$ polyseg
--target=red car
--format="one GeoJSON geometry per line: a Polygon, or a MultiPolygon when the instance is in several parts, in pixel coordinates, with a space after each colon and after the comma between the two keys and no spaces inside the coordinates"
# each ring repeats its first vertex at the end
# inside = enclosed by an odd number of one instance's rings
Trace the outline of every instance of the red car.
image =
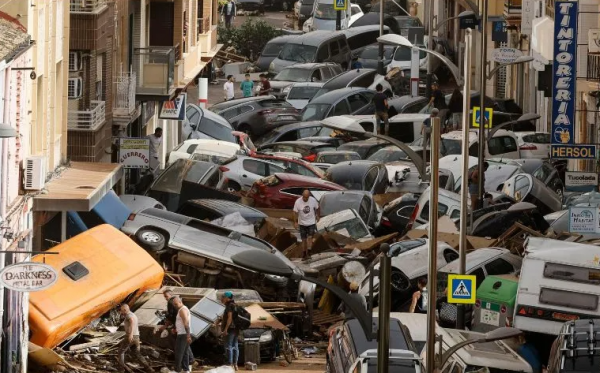
{"type": "Polygon", "coordinates": [[[256,181],[246,196],[252,198],[255,202],[254,207],[263,208],[292,209],[296,201],[301,195],[306,188],[312,192],[320,192],[346,190],[345,188],[337,184],[313,177],[309,177],[295,174],[281,173],[277,173],[273,175],[256,181]]]}
{"type": "Polygon", "coordinates": [[[314,166],[310,163],[298,158],[288,157],[278,155],[266,154],[257,152],[251,153],[251,157],[261,159],[267,160],[274,163],[279,164],[283,167],[291,170],[290,173],[319,178],[324,178],[325,174],[320,168],[314,166]]]}

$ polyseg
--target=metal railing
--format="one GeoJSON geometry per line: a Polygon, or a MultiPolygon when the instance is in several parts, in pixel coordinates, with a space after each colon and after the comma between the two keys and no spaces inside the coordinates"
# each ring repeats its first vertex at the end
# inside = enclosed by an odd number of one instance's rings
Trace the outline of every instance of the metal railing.
{"type": "Polygon", "coordinates": [[[197,21],[197,26],[198,34],[202,34],[206,33],[210,31],[211,25],[210,18],[198,18],[197,21]]]}
{"type": "Polygon", "coordinates": [[[588,54],[587,67],[587,80],[590,81],[600,82],[600,54],[588,54]]]}
{"type": "Polygon", "coordinates": [[[135,98],[136,90],[136,73],[127,73],[121,75],[116,78],[116,87],[114,101],[113,115],[118,116],[127,116],[136,110],[136,102],[135,98]]]}
{"type": "Polygon", "coordinates": [[[522,12],[522,0],[504,0],[504,14],[508,16],[509,15],[520,15],[522,12]]]}
{"type": "Polygon", "coordinates": [[[180,52],[179,44],[172,47],[167,46],[138,48],[134,48],[134,68],[137,78],[137,86],[136,93],[146,95],[169,95],[174,88],[175,64],[179,60],[180,52]]]}
{"type": "Polygon", "coordinates": [[[78,111],[68,111],[68,130],[96,131],[105,121],[105,101],[90,101],[90,109],[78,111]]]}
{"type": "Polygon", "coordinates": [[[107,0],[70,0],[70,13],[96,13],[103,9],[103,8],[107,6],[107,0]]]}

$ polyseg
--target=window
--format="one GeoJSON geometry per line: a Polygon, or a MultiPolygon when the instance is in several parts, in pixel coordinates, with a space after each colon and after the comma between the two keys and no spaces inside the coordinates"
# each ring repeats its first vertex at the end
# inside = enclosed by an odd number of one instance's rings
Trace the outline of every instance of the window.
{"type": "Polygon", "coordinates": [[[353,16],[360,13],[361,12],[360,8],[355,6],[351,6],[351,15],[353,16]]]}
{"type": "Polygon", "coordinates": [[[211,221],[220,218],[222,216],[214,212],[198,206],[191,203],[185,203],[176,213],[194,218],[199,220],[203,220],[207,219],[211,221]]]}
{"type": "MultiPolygon", "coordinates": [[[[469,147],[469,155],[471,156],[478,157],[479,150],[479,146],[478,142],[476,142],[469,147]]],[[[454,141],[457,143],[457,148],[455,149],[459,151],[458,152],[450,153],[447,152],[443,154],[461,154],[461,153],[460,147],[461,145],[459,141],[454,141]]],[[[494,154],[492,153],[491,152],[491,148],[490,150],[490,154],[494,154]]]]}
{"type": "Polygon", "coordinates": [[[186,109],[186,116],[191,125],[197,125],[200,120],[200,115],[199,111],[192,107],[188,106],[186,109]]]}
{"type": "Polygon", "coordinates": [[[247,159],[243,161],[243,167],[245,171],[258,175],[263,176],[269,176],[267,173],[267,168],[266,163],[254,160],[251,160],[247,159]]]}
{"type": "Polygon", "coordinates": [[[285,193],[298,196],[302,195],[304,188],[288,188],[280,190],[282,191],[280,192],[285,193]]]}
{"type": "Polygon", "coordinates": [[[584,283],[598,285],[600,285],[600,269],[587,268],[553,263],[546,263],[543,272],[544,277],[553,279],[584,283]]]}
{"type": "Polygon", "coordinates": [[[411,104],[408,105],[404,107],[403,112],[404,113],[419,113],[420,110],[426,105],[427,101],[422,101],[422,102],[411,104]]]}
{"type": "Polygon", "coordinates": [[[80,71],[82,68],[82,62],[80,54],[80,52],[75,51],[77,52],[69,52],[69,71],[71,72],[80,71]]]}
{"type": "MultiPolygon", "coordinates": [[[[429,221],[429,201],[427,201],[423,207],[422,211],[420,215],[420,218],[424,219],[425,221],[429,221]]],[[[446,215],[449,207],[441,203],[438,203],[438,216],[440,217],[446,215]]]]}
{"type": "Polygon", "coordinates": [[[456,219],[460,218],[460,210],[456,210],[452,211],[452,212],[450,216],[451,219],[456,219]]]}
{"type": "Polygon", "coordinates": [[[249,105],[246,105],[239,108],[239,114],[243,114],[254,110],[254,108],[253,107],[249,105]]]}
{"type": "Polygon", "coordinates": [[[337,116],[349,114],[351,113],[348,106],[347,102],[345,99],[336,104],[333,111],[333,116],[337,116]]]}
{"type": "Polygon", "coordinates": [[[366,197],[362,199],[359,209],[359,214],[364,221],[364,222],[368,223],[369,220],[370,204],[369,200],[366,197]]]}
{"type": "Polygon", "coordinates": [[[596,310],[598,307],[598,296],[594,294],[587,294],[575,292],[571,290],[567,291],[547,288],[541,288],[539,299],[540,303],[570,308],[574,308],[586,310],[596,310]]]}
{"type": "Polygon", "coordinates": [[[399,217],[409,219],[411,215],[414,210],[415,206],[413,205],[409,205],[407,206],[401,207],[401,208],[397,210],[396,215],[399,217]]]}
{"type": "Polygon", "coordinates": [[[297,131],[297,137],[292,140],[294,140],[298,138],[302,138],[314,136],[319,131],[320,127],[308,127],[306,128],[302,128],[297,131]]]}
{"type": "Polygon", "coordinates": [[[354,94],[348,97],[348,101],[350,106],[350,110],[351,112],[355,112],[359,110],[365,106],[369,104],[369,103],[366,98],[359,94],[354,94]]]}
{"type": "Polygon", "coordinates": [[[329,57],[329,50],[327,45],[322,45],[324,46],[321,46],[317,53],[317,62],[321,62],[326,61],[329,57]]]}
{"type": "Polygon", "coordinates": [[[475,275],[476,277],[476,285],[478,288],[480,284],[485,280],[485,276],[484,272],[482,268],[478,268],[471,273],[471,275],[475,275]]]}
{"type": "Polygon", "coordinates": [[[351,82],[350,86],[353,87],[358,87],[367,88],[373,83],[374,77],[376,72],[369,72],[359,77],[352,82],[351,82]]]}
{"type": "Polygon", "coordinates": [[[323,67],[320,69],[320,73],[323,81],[329,80],[333,76],[329,67],[323,67]]]}
{"type": "Polygon", "coordinates": [[[449,263],[459,258],[459,256],[455,251],[448,249],[446,249],[443,254],[444,258],[445,259],[447,263],[449,263]]]}
{"type": "Polygon", "coordinates": [[[364,186],[364,190],[369,191],[372,189],[377,179],[378,172],[377,168],[371,168],[368,172],[365,177],[364,186]]]}
{"type": "Polygon", "coordinates": [[[315,70],[311,75],[311,81],[316,82],[318,82],[322,80],[321,71],[319,70],[315,70]]]}
{"type": "Polygon", "coordinates": [[[268,164],[268,174],[271,175],[275,174],[276,173],[284,173],[287,171],[284,168],[273,164],[268,164]]]}
{"type": "Polygon", "coordinates": [[[506,136],[500,136],[498,137],[494,137],[488,141],[489,147],[489,153],[492,155],[502,154],[512,152],[516,152],[518,149],[516,141],[512,137],[506,136]]]}
{"type": "Polygon", "coordinates": [[[186,152],[189,154],[195,153],[194,152],[196,148],[197,148],[198,144],[192,144],[187,148],[186,152]]]}
{"type": "Polygon", "coordinates": [[[330,54],[331,56],[335,56],[339,54],[340,52],[340,48],[338,43],[334,40],[329,44],[330,46],[330,54]]]}
{"type": "Polygon", "coordinates": [[[491,275],[497,275],[508,274],[514,272],[514,267],[508,262],[504,260],[499,258],[485,265],[485,268],[488,276],[491,275]]]}

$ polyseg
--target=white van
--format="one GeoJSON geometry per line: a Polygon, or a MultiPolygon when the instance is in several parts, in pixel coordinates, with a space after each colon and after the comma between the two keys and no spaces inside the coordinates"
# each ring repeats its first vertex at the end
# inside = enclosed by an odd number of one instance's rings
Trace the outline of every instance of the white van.
{"type": "MultiPolygon", "coordinates": [[[[494,157],[499,158],[520,159],[521,156],[518,144],[518,137],[511,131],[501,129],[495,132],[491,140],[485,145],[485,158],[490,158],[494,157]]],[[[463,136],[462,131],[452,131],[441,135],[441,153],[445,156],[455,154],[462,154],[462,140],[463,136]]],[[[476,128],[469,130],[469,156],[478,157],[479,147],[479,141],[478,140],[479,132],[476,128]]]]}
{"type": "MultiPolygon", "coordinates": [[[[330,30],[332,31],[336,30],[337,12],[334,8],[334,0],[316,0],[313,7],[312,17],[311,17],[303,24],[303,31],[308,32],[318,30],[330,30]]],[[[352,9],[349,5],[345,11],[342,11],[341,20],[341,30],[346,29],[350,26],[350,22],[352,17],[352,9]]]]}
{"type": "Polygon", "coordinates": [[[191,159],[193,154],[196,154],[193,159],[198,160],[212,162],[215,160],[220,161],[231,158],[242,151],[239,145],[234,143],[224,141],[207,139],[188,139],[179,144],[179,145],[170,152],[167,158],[167,165],[173,163],[179,159],[191,159]]]}
{"type": "Polygon", "coordinates": [[[514,326],[522,330],[547,334],[558,335],[565,321],[583,319],[600,318],[600,247],[550,239],[529,237],[525,245],[525,256],[523,260],[515,308],[514,326]]]}
{"type": "MultiPolygon", "coordinates": [[[[532,373],[533,371],[529,364],[503,341],[495,341],[484,343],[474,343],[466,346],[460,349],[450,356],[440,371],[444,373],[467,372],[487,373],[492,372],[521,372],[532,373]]],[[[484,334],[470,331],[441,328],[436,328],[436,334],[442,337],[442,355],[453,346],[469,339],[477,339],[482,338],[484,334]]],[[[426,348],[420,354],[426,364],[426,348]]],[[[436,351],[438,351],[438,347],[436,343],[436,351]]]]}

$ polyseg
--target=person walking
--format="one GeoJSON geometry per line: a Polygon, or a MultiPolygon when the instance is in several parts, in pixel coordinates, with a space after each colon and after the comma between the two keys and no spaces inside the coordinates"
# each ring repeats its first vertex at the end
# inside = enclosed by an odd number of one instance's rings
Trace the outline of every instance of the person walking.
{"type": "Polygon", "coordinates": [[[248,74],[245,74],[245,80],[241,82],[240,87],[242,91],[244,99],[245,98],[254,96],[253,95],[254,84],[253,82],[250,78],[250,74],[246,73],[248,74]]]}
{"type": "Polygon", "coordinates": [[[303,192],[301,197],[296,200],[293,210],[294,224],[295,228],[300,230],[299,231],[302,242],[303,254],[303,258],[308,257],[312,244],[313,237],[316,232],[316,224],[320,218],[320,206],[316,199],[310,195],[310,191],[306,189],[303,192]]]}
{"type": "Polygon", "coordinates": [[[259,76],[261,83],[261,88],[259,92],[259,96],[264,96],[268,95],[271,91],[271,86],[269,81],[268,80],[266,75],[264,74],[260,74],[259,76]]]}
{"type": "Polygon", "coordinates": [[[177,313],[175,325],[176,332],[175,353],[175,364],[174,371],[178,373],[181,372],[190,372],[190,366],[189,362],[193,360],[193,355],[190,346],[192,342],[191,331],[191,321],[190,312],[188,308],[184,306],[180,297],[175,297],[174,304],[177,309],[177,313]]]}
{"type": "Polygon", "coordinates": [[[451,96],[448,107],[451,118],[452,126],[454,130],[458,130],[458,129],[462,128],[463,103],[463,96],[459,88],[455,88],[451,96]]]}
{"type": "Polygon", "coordinates": [[[224,85],[224,95],[225,101],[229,101],[234,99],[235,94],[235,90],[234,85],[235,79],[232,74],[227,76],[227,81],[224,85]]]}
{"type": "Polygon", "coordinates": [[[419,289],[413,293],[412,300],[409,310],[410,313],[427,313],[428,301],[428,292],[426,287],[427,285],[427,278],[420,278],[417,285],[419,289]]]}
{"type": "Polygon", "coordinates": [[[373,96],[372,101],[375,106],[375,117],[380,129],[379,133],[388,136],[389,134],[389,128],[388,105],[387,96],[383,92],[383,86],[380,84],[376,84],[376,94],[373,96]],[[383,127],[381,126],[383,123],[383,127]]]}
{"type": "MultiPolygon", "coordinates": [[[[357,282],[352,282],[349,286],[349,296],[355,300],[359,305],[360,303],[365,310],[367,310],[367,302],[365,296],[358,293],[359,286],[357,282]]],[[[342,311],[343,317],[347,320],[357,318],[346,304],[342,303],[340,306],[340,310],[342,311]]]]}
{"type": "Polygon", "coordinates": [[[163,128],[157,127],[154,132],[154,133],[147,136],[149,140],[149,146],[150,164],[150,168],[154,171],[158,169],[160,164],[159,157],[159,151],[162,144],[163,139],[162,134],[163,136],[163,128]]]}
{"type": "Polygon", "coordinates": [[[119,344],[118,353],[118,361],[122,371],[132,371],[125,365],[125,355],[128,350],[133,349],[133,352],[136,359],[143,365],[147,372],[152,372],[154,371],[142,354],[140,350],[140,336],[138,320],[137,316],[132,312],[127,304],[122,304],[119,309],[119,313],[124,317],[125,337],[119,344]]]}
{"type": "Polygon", "coordinates": [[[225,291],[220,301],[225,305],[225,310],[223,315],[224,319],[222,322],[222,327],[221,332],[225,337],[225,343],[226,363],[236,371],[238,370],[239,347],[238,346],[238,336],[239,332],[235,326],[234,317],[236,313],[236,305],[234,301],[232,292],[225,291]]]}
{"type": "MultiPolygon", "coordinates": [[[[479,169],[477,166],[474,170],[469,173],[469,191],[471,202],[471,207],[472,211],[476,211],[478,202],[479,182],[479,169]]],[[[489,164],[486,160],[484,163],[484,172],[488,170],[489,164]]],[[[481,181],[485,187],[485,173],[483,173],[481,181]]]]}
{"type": "Polygon", "coordinates": [[[226,29],[230,29],[235,18],[237,11],[235,2],[232,0],[228,0],[228,2],[223,6],[221,10],[221,14],[224,18],[225,22],[226,29]]]}

